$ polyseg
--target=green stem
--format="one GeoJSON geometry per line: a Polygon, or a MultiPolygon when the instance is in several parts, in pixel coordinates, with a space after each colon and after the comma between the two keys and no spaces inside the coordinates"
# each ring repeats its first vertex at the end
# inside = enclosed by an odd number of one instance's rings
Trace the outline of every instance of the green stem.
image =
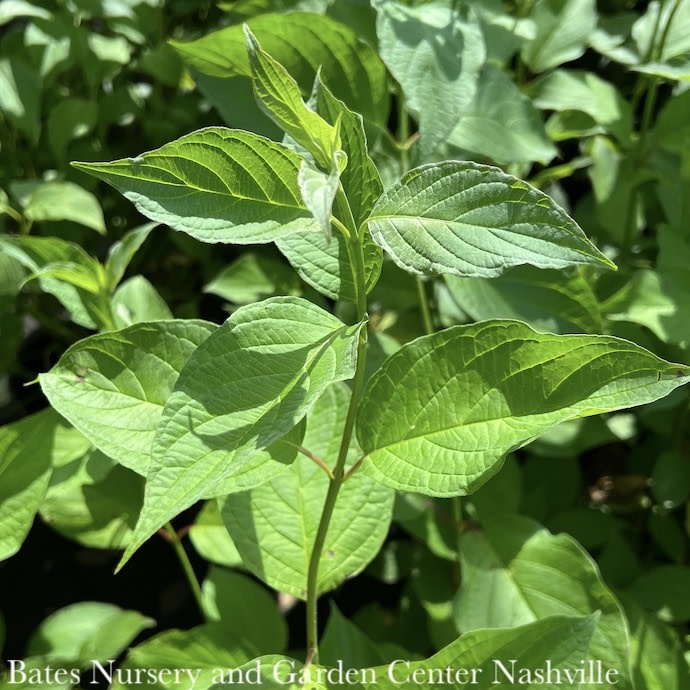
{"type": "Polygon", "coordinates": [[[420,276],[416,276],[415,278],[424,327],[426,335],[433,334],[435,330],[432,317],[425,283],[420,276]]]}
{"type": "MultiPolygon", "coordinates": [[[[354,428],[357,409],[365,383],[365,368],[367,341],[367,330],[364,326],[360,331],[357,349],[357,360],[350,401],[344,426],[337,458],[330,481],[310,558],[307,579],[306,611],[307,645],[306,666],[318,662],[318,582],[319,566],[329,527],[339,492],[346,478],[345,466],[354,428]]],[[[357,299],[357,317],[360,322],[366,321],[366,294],[363,238],[356,227],[345,193],[340,188],[336,197],[337,208],[346,219],[350,231],[347,246],[354,277],[357,299]]]]}
{"type": "Polygon", "coordinates": [[[164,529],[182,567],[195,600],[204,620],[208,621],[209,619],[204,605],[202,593],[200,585],[184,547],[177,533],[169,521],[164,525],[164,529]]]}

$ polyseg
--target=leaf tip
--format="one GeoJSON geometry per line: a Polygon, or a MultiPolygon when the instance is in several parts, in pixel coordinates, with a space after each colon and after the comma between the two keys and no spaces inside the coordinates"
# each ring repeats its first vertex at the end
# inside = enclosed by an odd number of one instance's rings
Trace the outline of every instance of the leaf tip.
{"type": "Polygon", "coordinates": [[[251,54],[260,50],[260,46],[257,39],[251,31],[248,25],[245,23],[241,26],[243,26],[243,31],[248,52],[251,54]]]}

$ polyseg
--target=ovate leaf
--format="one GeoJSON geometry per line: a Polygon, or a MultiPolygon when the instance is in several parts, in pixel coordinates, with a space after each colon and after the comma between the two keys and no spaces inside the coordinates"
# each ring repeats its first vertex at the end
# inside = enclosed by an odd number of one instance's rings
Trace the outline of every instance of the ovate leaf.
{"type": "Polygon", "coordinates": [[[202,241],[241,244],[269,242],[293,232],[318,228],[302,201],[297,181],[301,158],[281,145],[249,132],[213,127],[193,133],[140,156],[106,163],[74,163],[76,167],[109,183],[133,203],[141,213],[152,220],[166,224],[202,241]]]}
{"type": "MultiPolygon", "coordinates": [[[[329,482],[325,471],[307,457],[299,456],[293,465],[278,477],[248,493],[229,496],[222,504],[223,519],[246,567],[270,586],[302,599],[306,597],[308,566],[329,482]]],[[[345,578],[360,572],[379,550],[387,533],[390,522],[394,492],[357,471],[342,487],[332,516],[319,567],[318,591],[325,592],[340,584],[345,578]]],[[[330,386],[318,400],[309,416],[303,446],[331,466],[335,464],[349,401],[349,390],[343,386],[330,386]]],[[[350,451],[350,463],[357,458],[358,453],[354,444],[350,451]]]]}
{"type": "Polygon", "coordinates": [[[78,429],[99,449],[119,463],[143,475],[147,473],[152,442],[165,403],[188,357],[215,330],[215,325],[207,322],[175,320],[134,325],[117,332],[95,335],[78,342],[66,351],[57,364],[48,372],[39,376],[42,389],[52,406],[78,429]]]}
{"type": "Polygon", "coordinates": [[[653,402],[690,381],[690,367],[668,363],[631,342],[604,336],[538,334],[524,323],[509,321],[492,321],[466,326],[459,326],[410,342],[388,358],[371,379],[358,409],[357,435],[364,453],[363,471],[392,488],[441,496],[471,493],[497,471],[505,454],[530,442],[559,422],[653,402]]]}
{"type": "Polygon", "coordinates": [[[255,453],[266,448],[296,425],[330,383],[352,377],[354,373],[357,341],[361,324],[349,327],[330,314],[301,298],[273,298],[238,309],[191,357],[166,404],[153,446],[144,506],[135,538],[123,557],[123,563],[163,523],[215,489],[231,476],[242,474],[255,453]]]}
{"type": "Polygon", "coordinates": [[[260,105],[282,130],[313,155],[319,165],[326,170],[331,170],[334,154],[340,147],[339,136],[337,131],[304,103],[297,83],[282,65],[261,49],[260,45],[246,25],[245,32],[255,93],[260,105]]]}
{"type": "Polygon", "coordinates": [[[410,7],[392,0],[378,0],[374,5],[377,11],[377,30],[381,56],[392,74],[402,87],[407,105],[419,118],[422,155],[429,153],[445,140],[457,123],[463,111],[471,102],[476,90],[479,70],[485,59],[485,48],[481,30],[477,24],[463,18],[456,4],[442,0],[435,0],[416,7],[410,7]]]}
{"type": "Polygon", "coordinates": [[[495,277],[511,266],[528,263],[542,268],[562,268],[575,264],[591,264],[613,268],[613,264],[589,242],[577,224],[548,196],[528,184],[493,167],[469,162],[450,161],[419,167],[409,172],[385,191],[375,206],[368,222],[373,240],[386,250],[401,268],[415,274],[448,273],[463,277],[495,277]]]}
{"type": "Polygon", "coordinates": [[[589,658],[602,663],[604,669],[614,668],[619,671],[617,687],[631,688],[628,654],[629,639],[626,622],[620,606],[601,578],[593,561],[580,545],[567,534],[552,535],[533,521],[516,516],[487,519],[482,531],[466,531],[461,538],[461,564],[463,572],[463,582],[456,601],[456,622],[463,631],[488,628],[511,628],[556,615],[589,615],[598,611],[600,615],[589,646],[589,658]],[[491,600],[490,607],[480,603],[491,600]]]}

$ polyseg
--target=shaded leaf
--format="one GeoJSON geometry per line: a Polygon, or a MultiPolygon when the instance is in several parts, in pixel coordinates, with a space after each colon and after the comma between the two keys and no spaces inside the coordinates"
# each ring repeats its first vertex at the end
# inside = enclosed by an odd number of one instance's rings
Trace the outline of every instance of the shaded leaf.
{"type": "Polygon", "coordinates": [[[126,552],[122,564],[163,523],[236,476],[240,477],[251,465],[252,457],[294,428],[330,383],[352,377],[354,373],[359,325],[348,327],[332,315],[301,298],[273,298],[238,309],[190,358],[172,394],[168,397],[153,445],[144,507],[137,529],[136,537],[126,552]]]}
{"type": "Polygon", "coordinates": [[[511,628],[555,616],[600,614],[591,638],[588,653],[589,658],[602,663],[602,667],[617,669],[619,675],[616,687],[631,688],[628,654],[628,629],[621,607],[603,582],[592,559],[573,538],[565,534],[553,535],[531,520],[517,516],[499,518],[491,515],[484,523],[482,531],[466,531],[461,537],[461,557],[463,583],[456,600],[456,623],[465,631],[488,628],[511,628]]]}
{"type": "Polygon", "coordinates": [[[95,335],[80,341],[67,350],[53,368],[39,377],[42,389],[51,404],[98,448],[117,462],[143,475],[147,473],[152,442],[165,404],[188,357],[215,329],[215,325],[201,321],[174,320],[133,325],[118,332],[95,335]]]}
{"type": "Polygon", "coordinates": [[[668,363],[631,342],[603,336],[539,334],[521,322],[491,321],[467,326],[458,326],[415,340],[391,355],[371,378],[358,409],[357,436],[365,455],[362,469],[372,477],[394,488],[440,496],[470,493],[497,472],[506,453],[523,446],[562,421],[656,401],[690,380],[690,367],[668,363]]]}
{"type": "MultiPolygon", "coordinates": [[[[299,455],[293,465],[278,477],[248,493],[229,496],[222,504],[223,519],[248,569],[272,587],[303,599],[306,595],[308,566],[329,482],[327,474],[309,458],[299,455]]],[[[358,471],[341,488],[330,523],[319,567],[318,592],[329,591],[347,578],[361,571],[377,553],[386,535],[392,510],[393,492],[371,480],[358,471]]],[[[349,391],[344,386],[330,386],[312,409],[302,445],[331,466],[335,465],[349,400],[349,391]]],[[[351,447],[349,458],[357,458],[357,448],[351,447]]]]}

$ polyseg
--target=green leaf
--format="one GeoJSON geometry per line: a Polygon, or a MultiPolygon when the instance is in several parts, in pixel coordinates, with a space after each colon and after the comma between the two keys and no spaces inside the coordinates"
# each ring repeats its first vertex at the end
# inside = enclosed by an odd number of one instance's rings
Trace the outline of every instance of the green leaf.
{"type": "MultiPolygon", "coordinates": [[[[243,305],[281,294],[300,296],[302,291],[299,279],[285,262],[271,255],[263,255],[252,252],[243,252],[241,256],[223,270],[204,286],[204,292],[216,295],[237,305],[243,305]]],[[[304,236],[321,237],[320,233],[305,233],[304,236]]],[[[302,237],[302,233],[296,236],[302,237]]]]}
{"type": "Polygon", "coordinates": [[[335,164],[330,173],[324,173],[310,165],[307,161],[303,161],[298,176],[298,181],[303,201],[322,231],[328,242],[332,240],[331,216],[333,203],[339,186],[340,170],[335,164]]]}
{"type": "Polygon", "coordinates": [[[140,632],[155,625],[155,621],[137,612],[125,610],[111,604],[96,602],[81,602],[61,609],[52,614],[41,623],[29,642],[27,651],[29,655],[40,655],[49,660],[67,661],[75,663],[84,668],[90,665],[93,660],[102,662],[116,658],[140,632]]]}
{"type": "MultiPolygon", "coordinates": [[[[276,245],[304,281],[326,296],[332,299],[355,303],[357,298],[354,277],[346,240],[339,232],[333,235],[330,242],[323,233],[296,233],[288,237],[277,240],[276,245]]],[[[366,232],[364,240],[365,281],[367,292],[371,291],[379,277],[383,261],[383,256],[380,247],[374,243],[366,232]]]]}
{"type": "Polygon", "coordinates": [[[683,646],[675,630],[629,600],[624,602],[627,617],[630,623],[631,635],[630,656],[633,662],[633,670],[638,688],[649,690],[690,690],[690,676],[687,663],[683,656],[683,646]]]}
{"type": "Polygon", "coordinates": [[[4,0],[0,5],[0,26],[4,25],[19,17],[34,17],[46,19],[50,19],[51,15],[48,11],[32,2],[25,0],[4,0]]]}
{"type": "Polygon", "coordinates": [[[599,333],[603,331],[603,320],[596,297],[587,281],[580,273],[565,274],[561,271],[540,269],[530,266],[518,266],[493,279],[445,277],[445,281],[452,295],[462,310],[476,321],[498,318],[522,320],[538,330],[559,333],[599,333]]]}
{"type": "MultiPolygon", "coordinates": [[[[374,685],[385,690],[392,690],[406,684],[428,687],[438,687],[439,682],[455,687],[474,686],[481,688],[501,687],[537,690],[542,687],[556,687],[577,690],[582,687],[578,671],[584,668],[588,645],[596,623],[596,615],[586,617],[555,616],[516,628],[505,630],[479,630],[467,633],[429,658],[421,661],[405,661],[373,669],[377,681],[374,685]],[[560,679],[554,671],[547,676],[549,667],[560,671],[560,679]],[[567,679],[566,670],[571,672],[572,682],[567,679]],[[446,677],[446,668],[451,669],[446,677]]],[[[613,679],[619,671],[613,669],[613,679]]]]}
{"type": "Polygon", "coordinates": [[[580,111],[589,114],[595,122],[602,125],[624,143],[630,135],[632,124],[631,108],[613,85],[593,73],[577,70],[555,70],[537,83],[537,92],[534,98],[534,105],[542,109],[560,111],[580,111]]]}
{"type": "Polygon", "coordinates": [[[146,475],[154,436],[166,402],[188,357],[215,329],[215,325],[201,321],[175,320],[134,325],[117,332],[95,335],[78,342],[68,349],[53,368],[39,377],[42,389],[52,406],[78,429],[98,448],[117,462],[142,475],[146,475]]]}
{"type": "MultiPolygon", "coordinates": [[[[317,76],[312,95],[312,100],[318,113],[331,125],[338,123],[341,140],[341,147],[347,156],[347,166],[341,173],[340,179],[356,228],[365,221],[383,190],[381,179],[375,164],[369,155],[362,117],[348,108],[343,102],[336,98],[322,81],[321,71],[317,76]]],[[[340,216],[341,221],[347,224],[347,218],[340,216]]]]}
{"type": "Polygon", "coordinates": [[[447,162],[422,166],[409,172],[385,191],[375,206],[368,223],[374,241],[388,252],[398,266],[413,274],[448,273],[462,277],[496,277],[512,266],[528,263],[542,268],[561,268],[576,264],[590,264],[614,268],[613,264],[589,242],[577,224],[544,193],[494,167],[459,161],[447,162]]]}
{"type": "Polygon", "coordinates": [[[98,106],[96,102],[77,98],[66,98],[59,101],[51,108],[48,120],[48,139],[54,155],[61,163],[66,157],[69,145],[73,140],[84,137],[92,131],[98,120],[98,106]]]}
{"type": "MultiPolygon", "coordinates": [[[[229,496],[221,506],[224,521],[246,567],[271,587],[303,599],[306,595],[308,566],[329,482],[328,475],[308,457],[300,456],[289,469],[271,481],[247,493],[229,496]]],[[[318,592],[328,591],[364,568],[379,550],[387,533],[392,512],[393,492],[371,480],[360,472],[356,472],[342,487],[331,520],[319,568],[318,592]]],[[[349,391],[344,386],[331,386],[323,394],[309,414],[303,446],[331,466],[335,464],[349,400],[349,391]]],[[[349,457],[353,461],[357,456],[357,449],[351,446],[349,457]]]]}
{"type": "Polygon", "coordinates": [[[638,577],[625,591],[645,608],[655,612],[660,619],[670,623],[678,623],[690,620],[690,603],[687,596],[690,586],[690,567],[677,565],[661,565],[652,568],[638,577]]]}
{"type": "Polygon", "coordinates": [[[100,234],[106,235],[106,228],[101,207],[96,197],[92,194],[73,182],[48,181],[50,182],[24,183],[20,186],[15,184],[12,191],[18,191],[19,201],[23,208],[25,217],[29,220],[35,222],[65,220],[78,223],[94,230],[100,234]]]}
{"type": "Polygon", "coordinates": [[[537,0],[532,9],[531,16],[535,23],[536,31],[534,38],[523,46],[520,56],[533,72],[540,72],[578,58],[585,52],[590,35],[595,29],[597,16],[594,0],[537,0]]]}
{"type": "Polygon", "coordinates": [[[53,459],[61,452],[61,446],[76,435],[78,440],[81,435],[69,428],[55,411],[47,409],[0,428],[0,560],[8,558],[18,551],[30,529],[37,511],[44,497],[51,476],[53,459]]]}
{"type": "Polygon", "coordinates": [[[156,223],[148,223],[129,231],[119,240],[110,247],[105,264],[105,269],[108,285],[111,290],[114,290],[121,280],[129,264],[136,253],[148,237],[151,231],[156,227],[156,223]]]}
{"type": "Polygon", "coordinates": [[[464,111],[460,120],[448,137],[449,144],[489,158],[500,164],[537,161],[546,165],[558,152],[547,136],[544,127],[542,116],[533,103],[516,85],[504,71],[488,63],[482,69],[475,97],[464,111]]]}
{"type": "Polygon", "coordinates": [[[298,84],[289,74],[284,67],[261,48],[257,40],[245,24],[244,28],[250,62],[253,87],[260,105],[282,130],[313,155],[319,165],[325,170],[332,170],[334,154],[340,147],[339,132],[315,112],[307,107],[302,98],[298,84]]]}
{"type": "Polygon", "coordinates": [[[332,315],[301,298],[282,297],[270,299],[240,308],[191,356],[167,402],[153,445],[144,508],[138,525],[136,538],[125,553],[122,563],[162,524],[233,477],[240,477],[251,465],[253,456],[290,431],[302,418],[330,383],[350,378],[354,375],[358,335],[362,323],[349,328],[332,315]]]}
{"type": "MultiPolygon", "coordinates": [[[[329,85],[336,97],[367,119],[382,125],[387,122],[389,106],[388,84],[385,66],[374,49],[368,44],[360,40],[352,30],[340,23],[326,17],[307,12],[291,12],[287,14],[266,14],[249,20],[247,24],[266,52],[278,60],[299,84],[303,96],[309,95],[319,67],[323,81],[329,85]]],[[[251,72],[242,26],[238,24],[211,33],[195,41],[187,43],[172,42],[173,46],[188,64],[202,74],[217,77],[250,76],[251,72]]],[[[225,88],[223,81],[218,81],[217,89],[225,88]]]]}
{"type": "Polygon", "coordinates": [[[426,156],[448,137],[475,94],[479,73],[486,54],[482,33],[478,25],[463,18],[454,3],[437,0],[415,7],[409,7],[392,0],[377,0],[373,4],[377,11],[377,32],[381,57],[403,90],[407,107],[417,114],[419,119],[421,156],[426,156]]]}
{"type": "Polygon", "coordinates": [[[211,500],[206,502],[196,518],[189,531],[190,540],[198,553],[205,559],[215,564],[230,567],[241,566],[242,560],[223,523],[217,500],[211,500]]]}
{"type": "MultiPolygon", "coordinates": [[[[119,667],[119,674],[112,673],[111,690],[130,690],[138,685],[121,681],[129,676],[135,678],[138,670],[141,678],[148,678],[147,671],[157,677],[164,677],[162,671],[181,669],[178,683],[167,674],[170,684],[155,687],[175,688],[181,690],[206,690],[219,679],[219,674],[241,666],[256,655],[256,649],[241,636],[237,636],[220,623],[210,623],[187,630],[168,630],[130,649],[124,661],[119,667]]],[[[106,664],[106,671],[111,669],[106,664]]],[[[104,679],[110,681],[111,676],[104,679]]]]}
{"type": "Polygon", "coordinates": [[[606,668],[618,669],[618,688],[631,688],[628,651],[628,629],[621,607],[603,582],[592,559],[573,538],[565,534],[553,535],[532,520],[515,516],[499,518],[493,516],[483,524],[483,531],[465,531],[461,539],[461,561],[463,581],[456,600],[456,622],[465,631],[488,628],[511,628],[554,616],[600,614],[589,645],[588,656],[606,668]],[[491,606],[484,605],[490,600],[491,606]]]}
{"type": "Polygon", "coordinates": [[[301,230],[318,230],[317,225],[302,202],[297,180],[301,158],[281,145],[251,133],[214,127],[200,130],[135,158],[122,159],[108,163],[74,163],[76,167],[109,183],[131,201],[143,215],[203,241],[241,244],[265,243],[301,230]]]}
{"type": "Polygon", "coordinates": [[[667,450],[659,455],[654,464],[651,488],[652,492],[659,503],[668,509],[681,505],[690,497],[690,463],[687,463],[684,457],[679,451],[667,450]]]}
{"type": "Polygon", "coordinates": [[[349,620],[342,615],[335,605],[331,603],[330,613],[324,634],[319,644],[320,661],[326,666],[336,667],[339,662],[347,669],[359,669],[384,664],[386,659],[379,646],[375,644],[349,620]]]}
{"type": "Polygon", "coordinates": [[[133,276],[121,284],[115,291],[112,298],[111,305],[115,324],[119,329],[138,323],[172,319],[173,315],[170,309],[153,285],[144,276],[133,276]]]}
{"type": "Polygon", "coordinates": [[[102,328],[107,329],[112,327],[112,319],[108,295],[103,291],[96,295],[91,291],[95,285],[103,283],[101,265],[78,245],[53,237],[32,237],[0,236],[0,249],[37,275],[50,266],[80,266],[81,277],[75,276],[74,280],[86,280],[89,286],[86,290],[74,284],[70,277],[70,283],[48,274],[38,277],[40,286],[43,291],[55,296],[70,313],[74,322],[87,328],[102,328]]]}
{"type": "Polygon", "coordinates": [[[34,143],[38,142],[40,131],[41,97],[41,80],[34,70],[22,59],[14,56],[0,60],[0,109],[6,117],[27,134],[34,143]]]}
{"type": "Polygon", "coordinates": [[[632,28],[632,34],[639,54],[643,56],[650,54],[652,58],[665,61],[677,56],[685,57],[690,48],[690,2],[686,0],[679,0],[673,3],[661,3],[657,0],[649,3],[646,12],[638,18],[632,28]],[[659,27],[663,27],[663,47],[660,46],[660,32],[659,27]]]}
{"type": "Polygon", "coordinates": [[[91,450],[81,457],[54,470],[46,495],[39,509],[40,517],[57,532],[89,548],[112,549],[124,549],[129,542],[143,503],[144,485],[142,477],[124,467],[118,466],[98,450],[91,450]]]}
{"type": "Polygon", "coordinates": [[[458,326],[415,340],[391,355],[371,378],[357,412],[357,436],[365,454],[362,468],[367,474],[393,488],[440,496],[470,493],[497,472],[506,453],[523,446],[562,421],[617,410],[658,400],[690,380],[690,367],[668,363],[631,342],[604,336],[539,334],[524,323],[509,321],[491,321],[467,326],[458,326]]]}
{"type": "Polygon", "coordinates": [[[262,653],[276,653],[284,651],[287,644],[288,634],[287,624],[278,607],[276,598],[263,587],[247,576],[221,568],[213,567],[204,581],[202,589],[205,606],[212,619],[221,621],[225,627],[240,639],[246,640],[262,653]]]}

